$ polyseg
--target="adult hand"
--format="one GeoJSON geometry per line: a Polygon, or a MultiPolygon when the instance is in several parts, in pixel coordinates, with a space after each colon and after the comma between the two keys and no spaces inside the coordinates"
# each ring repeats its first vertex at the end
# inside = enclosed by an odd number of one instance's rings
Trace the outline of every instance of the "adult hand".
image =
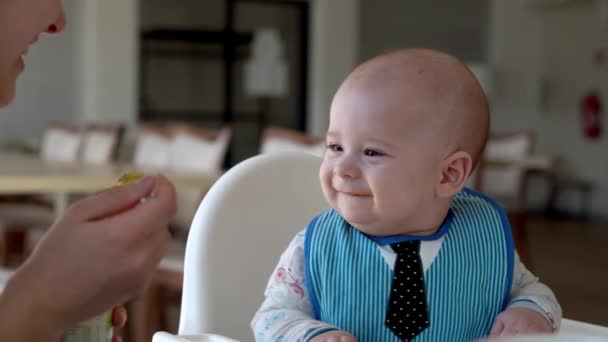
{"type": "MultiPolygon", "coordinates": [[[[135,296],[145,285],[152,275],[165,252],[170,239],[168,224],[176,212],[176,199],[174,186],[163,176],[147,176],[136,183],[112,188],[77,202],[67,210],[64,216],[56,222],[36,248],[31,256],[17,272],[6,288],[0,301],[0,321],[7,316],[3,314],[8,307],[14,309],[7,314],[13,318],[12,322],[22,319],[23,329],[40,331],[36,337],[53,338],[74,324],[109,310],[135,296]],[[148,201],[140,200],[151,195],[148,201]]],[[[24,336],[19,336],[22,340],[29,340],[24,336]]]]}
{"type": "Polygon", "coordinates": [[[122,338],[116,334],[116,328],[123,328],[126,324],[128,317],[127,310],[122,305],[117,307],[113,308],[111,317],[112,321],[112,325],[114,329],[113,331],[112,342],[122,342],[122,338]]]}

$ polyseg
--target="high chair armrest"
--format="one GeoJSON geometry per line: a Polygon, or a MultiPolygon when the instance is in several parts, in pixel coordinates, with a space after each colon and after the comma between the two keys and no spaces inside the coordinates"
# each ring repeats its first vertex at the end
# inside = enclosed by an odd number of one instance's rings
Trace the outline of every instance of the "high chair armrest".
{"type": "Polygon", "coordinates": [[[584,322],[576,321],[568,319],[562,319],[561,327],[558,335],[588,335],[597,336],[608,337],[608,327],[601,326],[584,322]]]}
{"type": "Polygon", "coordinates": [[[153,335],[152,342],[239,342],[239,341],[226,337],[218,335],[212,334],[188,335],[175,335],[165,332],[158,332],[153,335]]]}
{"type": "Polygon", "coordinates": [[[153,337],[152,342],[181,342],[192,341],[190,340],[179,336],[164,332],[158,332],[153,335],[153,337]]]}

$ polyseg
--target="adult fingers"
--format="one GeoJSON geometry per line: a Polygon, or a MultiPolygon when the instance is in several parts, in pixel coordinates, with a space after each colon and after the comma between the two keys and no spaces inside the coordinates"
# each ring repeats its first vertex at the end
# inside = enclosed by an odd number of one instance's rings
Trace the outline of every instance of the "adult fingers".
{"type": "Polygon", "coordinates": [[[76,203],[68,209],[65,219],[74,222],[83,222],[97,220],[105,217],[112,216],[134,206],[139,203],[141,198],[145,197],[151,194],[156,187],[159,177],[150,175],[144,177],[135,183],[122,186],[117,186],[86,198],[76,203]]]}
{"type": "Polygon", "coordinates": [[[157,233],[159,229],[163,230],[167,230],[168,222],[172,219],[176,212],[176,199],[175,188],[166,178],[159,176],[156,181],[156,185],[149,198],[132,208],[98,222],[106,225],[110,229],[117,230],[121,237],[126,234],[139,240],[149,235],[157,233]],[[129,229],[126,233],[123,229],[129,229]]]}
{"type": "Polygon", "coordinates": [[[127,311],[123,306],[118,306],[120,307],[115,307],[112,311],[112,325],[115,327],[120,327],[118,328],[124,327],[126,323],[128,318],[127,311]]]}

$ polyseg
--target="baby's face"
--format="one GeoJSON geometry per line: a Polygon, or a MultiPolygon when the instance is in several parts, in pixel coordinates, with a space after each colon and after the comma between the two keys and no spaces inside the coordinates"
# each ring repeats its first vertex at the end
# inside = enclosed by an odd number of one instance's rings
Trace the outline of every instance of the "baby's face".
{"type": "Polygon", "coordinates": [[[327,139],[327,149],[320,171],[321,185],[327,200],[349,223],[365,233],[380,236],[400,234],[414,234],[423,228],[425,208],[434,198],[434,188],[440,177],[440,152],[433,142],[433,135],[442,134],[431,130],[421,112],[423,107],[420,101],[399,99],[381,89],[364,91],[351,89],[338,92],[332,104],[327,139]]]}

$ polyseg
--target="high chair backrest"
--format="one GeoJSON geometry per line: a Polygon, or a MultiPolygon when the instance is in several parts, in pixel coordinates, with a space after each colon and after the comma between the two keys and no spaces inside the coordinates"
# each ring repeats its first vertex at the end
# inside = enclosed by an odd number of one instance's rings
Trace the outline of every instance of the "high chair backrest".
{"type": "Polygon", "coordinates": [[[216,333],[243,341],[254,341],[250,326],[250,322],[263,300],[265,287],[269,278],[281,255],[297,232],[305,228],[310,219],[328,207],[321,190],[318,178],[320,158],[302,153],[280,153],[257,156],[246,160],[229,170],[216,182],[203,199],[197,211],[191,226],[185,254],[184,282],[179,330],[179,335],[190,335],[204,333],[216,333]]]}

